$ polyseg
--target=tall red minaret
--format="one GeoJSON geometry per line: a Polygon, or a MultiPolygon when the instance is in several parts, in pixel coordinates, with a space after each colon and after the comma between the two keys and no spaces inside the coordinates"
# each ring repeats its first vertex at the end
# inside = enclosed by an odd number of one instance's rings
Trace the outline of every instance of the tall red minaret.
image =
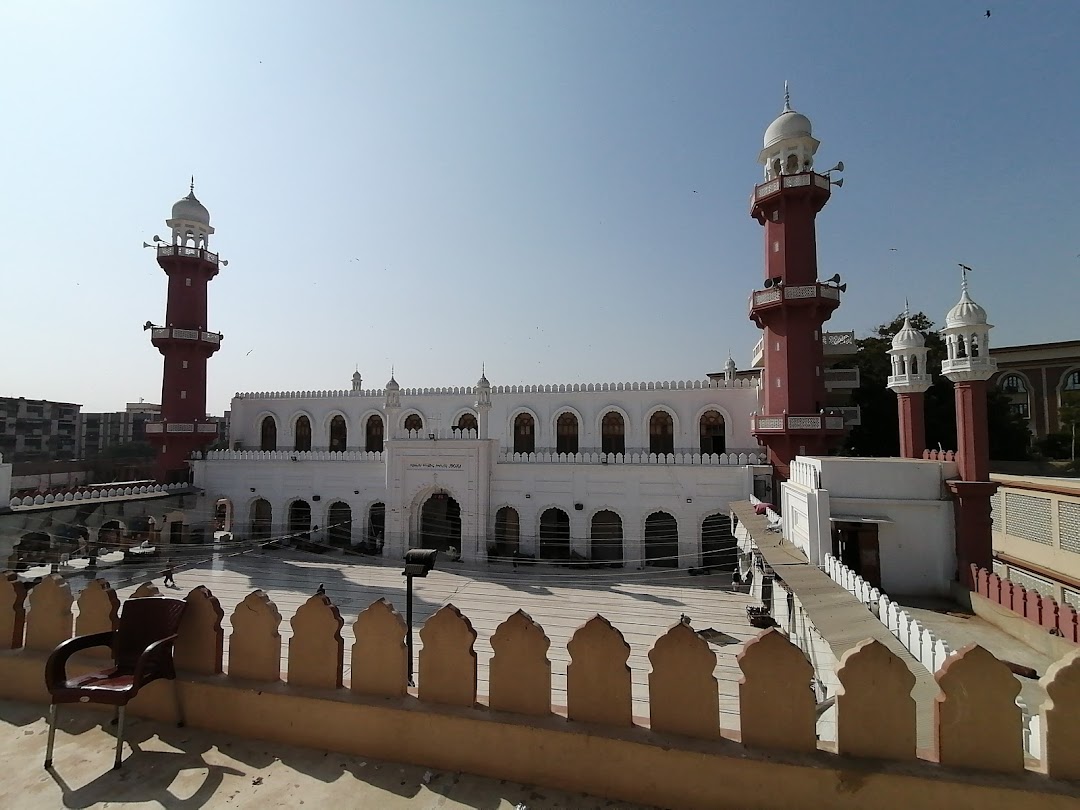
{"type": "Polygon", "coordinates": [[[947,313],[944,333],[948,358],[942,363],[942,374],[954,383],[957,439],[957,457],[960,479],[946,482],[955,499],[956,550],[960,582],[973,590],[975,586],[970,573],[970,564],[992,571],[992,531],[990,498],[1000,485],[990,481],[987,409],[987,381],[997,370],[997,363],[989,354],[989,332],[992,327],[988,322],[986,310],[970,298],[967,279],[968,268],[961,265],[963,271],[961,300],[947,313]]]}
{"type": "Polygon", "coordinates": [[[813,138],[809,118],[792,110],[786,86],[784,112],[767,128],[759,161],[765,168],[765,182],[756,186],[751,203],[751,214],[765,229],[765,287],[752,293],[749,317],[764,331],[763,411],[753,417],[752,433],[766,447],[777,478],[787,480],[791,460],[797,455],[823,455],[844,431],[843,416],[826,416],[822,326],[840,304],[838,277],[828,284],[818,280],[815,225],[816,216],[831,196],[831,177],[813,172],[813,159],[820,142],[813,138]]]}
{"type": "Polygon", "coordinates": [[[206,406],[207,359],[221,346],[222,334],[208,330],[207,322],[207,284],[218,273],[219,257],[208,249],[208,238],[214,232],[208,211],[194,195],[193,178],[189,195],[174,204],[171,218],[165,222],[172,232],[171,244],[155,237],[158,264],[168,277],[167,311],[164,326],[145,325],[152,330],[152,343],[164,357],[161,409],[161,421],[146,425],[149,441],[158,443],[157,478],[162,482],[188,481],[188,460],[193,452],[216,440],[219,425],[207,419],[206,406]]]}
{"type": "Polygon", "coordinates": [[[909,313],[906,306],[903,326],[894,337],[889,351],[892,374],[888,377],[887,386],[897,394],[900,438],[900,458],[920,458],[926,449],[924,395],[934,381],[927,368],[927,349],[924,335],[912,327],[909,313]]]}

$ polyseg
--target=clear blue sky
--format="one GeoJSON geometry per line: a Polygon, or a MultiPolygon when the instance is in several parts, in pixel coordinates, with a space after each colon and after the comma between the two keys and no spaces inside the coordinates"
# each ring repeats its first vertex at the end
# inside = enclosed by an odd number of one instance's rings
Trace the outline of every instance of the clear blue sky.
{"type": "Polygon", "coordinates": [[[210,285],[210,325],[226,337],[210,365],[208,410],[220,414],[235,391],[345,388],[357,363],[369,387],[382,387],[393,363],[402,386],[472,385],[484,361],[493,384],[701,378],[723,366],[729,347],[742,368],[758,335],[746,315],[746,296],[762,279],[762,230],[747,214],[764,128],[781,111],[783,80],[791,81],[793,106],[814,121],[819,169],[844,160],[846,182],[818,218],[820,272],[844,276],[850,292],[827,328],[865,332],[902,310],[904,297],[939,321],[958,296],[958,261],[974,266],[973,295],[990,313],[997,345],[1078,338],[1077,160],[1080,5],[1076,0],[907,2],[340,2],[57,2],[6,0],[0,8],[0,128],[2,256],[0,394],[79,402],[88,410],[116,410],[129,400],[160,398],[161,360],[140,324],[164,317],[166,278],[141,242],[157,234],[192,173],[218,233],[213,244],[231,264],[210,285]]]}

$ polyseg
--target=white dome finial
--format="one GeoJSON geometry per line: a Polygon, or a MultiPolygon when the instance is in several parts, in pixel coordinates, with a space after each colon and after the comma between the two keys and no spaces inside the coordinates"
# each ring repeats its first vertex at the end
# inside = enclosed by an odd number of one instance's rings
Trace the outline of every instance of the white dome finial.
{"type": "Polygon", "coordinates": [[[784,85],[784,112],[791,111],[789,85],[787,80],[785,80],[784,85]]]}

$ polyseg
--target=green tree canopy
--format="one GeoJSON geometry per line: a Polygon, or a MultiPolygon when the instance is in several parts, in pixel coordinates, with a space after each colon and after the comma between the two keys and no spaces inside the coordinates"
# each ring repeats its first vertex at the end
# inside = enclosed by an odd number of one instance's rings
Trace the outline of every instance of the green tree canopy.
{"type": "MultiPolygon", "coordinates": [[[[889,351],[892,339],[903,326],[905,316],[901,313],[889,322],[879,325],[872,335],[856,341],[855,365],[860,369],[861,385],[853,393],[853,403],[861,407],[861,424],[853,428],[848,436],[846,453],[857,456],[895,456],[899,454],[899,424],[896,395],[886,387],[891,370],[889,351]]],[[[953,383],[941,375],[941,365],[947,354],[944,340],[933,328],[934,324],[923,312],[910,315],[911,325],[926,335],[927,369],[934,381],[925,394],[926,441],[929,448],[957,449],[953,383]]],[[[1030,434],[1025,420],[1010,410],[1008,399],[995,389],[990,389],[987,396],[991,459],[997,460],[1022,460],[1027,459],[1030,434]]]]}

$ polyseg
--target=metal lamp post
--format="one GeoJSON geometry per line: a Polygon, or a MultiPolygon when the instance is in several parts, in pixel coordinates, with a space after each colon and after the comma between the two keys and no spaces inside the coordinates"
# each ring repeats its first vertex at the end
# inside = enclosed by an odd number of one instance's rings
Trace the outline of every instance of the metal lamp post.
{"type": "Polygon", "coordinates": [[[407,628],[408,686],[414,686],[413,667],[413,577],[425,577],[434,566],[438,551],[437,549],[412,549],[406,551],[403,575],[406,579],[407,614],[406,618],[407,628]]]}

